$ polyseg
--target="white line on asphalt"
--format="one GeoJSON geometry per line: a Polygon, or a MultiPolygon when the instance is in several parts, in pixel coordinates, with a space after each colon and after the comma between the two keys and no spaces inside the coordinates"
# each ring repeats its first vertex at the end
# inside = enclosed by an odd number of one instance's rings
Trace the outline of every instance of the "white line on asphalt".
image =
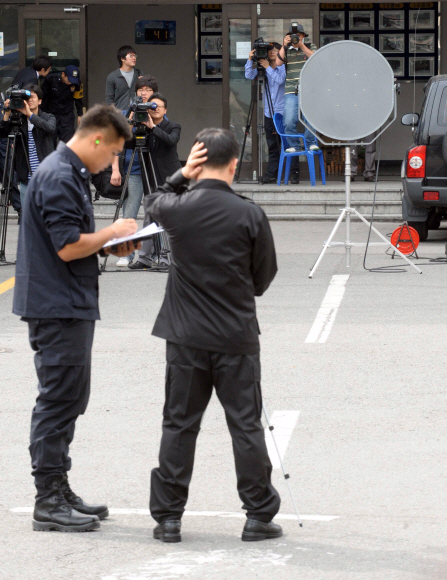
{"type": "MultiPolygon", "coordinates": [[[[278,448],[281,459],[283,459],[299,416],[299,411],[277,411],[275,410],[270,418],[270,423],[274,428],[273,432],[278,448]]],[[[280,469],[281,465],[275,445],[272,437],[272,433],[267,426],[265,432],[266,443],[268,452],[273,468],[280,469]]]]}
{"type": "Polygon", "coordinates": [[[328,289],[316,317],[313,325],[305,341],[307,343],[325,343],[329,335],[345,292],[345,288],[350,275],[334,275],[331,279],[328,289]]]}
{"type": "MultiPolygon", "coordinates": [[[[241,512],[230,512],[208,511],[190,511],[186,510],[183,516],[200,517],[211,517],[234,518],[246,518],[245,514],[241,512]]],[[[148,509],[113,509],[113,508],[108,510],[111,515],[142,515],[147,516],[151,514],[148,509]]],[[[311,515],[301,515],[301,520],[328,522],[339,518],[341,516],[311,515]]],[[[12,508],[10,511],[14,513],[32,513],[35,508],[29,507],[19,507],[17,508],[12,508]]],[[[297,516],[293,514],[277,514],[274,519],[285,520],[297,520],[297,516]]]]}

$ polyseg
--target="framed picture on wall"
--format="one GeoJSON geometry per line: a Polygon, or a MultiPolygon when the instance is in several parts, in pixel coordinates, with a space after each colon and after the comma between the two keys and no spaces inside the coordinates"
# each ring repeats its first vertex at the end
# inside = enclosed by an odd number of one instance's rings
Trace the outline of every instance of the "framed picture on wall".
{"type": "Polygon", "coordinates": [[[202,35],[201,38],[201,52],[202,56],[209,55],[222,55],[222,36],[214,36],[202,35]]]}
{"type": "Polygon", "coordinates": [[[409,10],[409,26],[410,30],[421,29],[433,29],[435,26],[435,14],[434,10],[409,10]]]}
{"type": "Polygon", "coordinates": [[[431,53],[435,52],[435,33],[417,33],[415,34],[409,34],[409,53],[431,53]]]}
{"type": "Polygon", "coordinates": [[[201,74],[202,78],[209,79],[222,79],[222,59],[201,59],[201,74]]]}
{"type": "Polygon", "coordinates": [[[404,71],[404,67],[405,61],[404,57],[386,57],[386,59],[389,63],[392,69],[395,76],[404,76],[405,72],[404,71]]]}
{"type": "Polygon", "coordinates": [[[320,35],[320,47],[322,47],[328,44],[339,41],[345,40],[345,36],[343,34],[339,35],[331,35],[327,34],[329,35],[320,35]]]}
{"type": "Polygon", "coordinates": [[[402,30],[405,28],[404,19],[404,10],[392,11],[389,10],[379,11],[379,29],[384,30],[393,30],[397,29],[402,30]]]}
{"type": "Polygon", "coordinates": [[[405,38],[404,34],[380,34],[379,37],[379,48],[380,52],[384,52],[388,53],[392,52],[397,53],[403,53],[405,44],[404,39],[405,38]]]}
{"type": "Polygon", "coordinates": [[[430,57],[410,57],[409,62],[409,68],[410,76],[434,76],[434,56],[430,57]]]}
{"type": "Polygon", "coordinates": [[[364,43],[372,47],[374,47],[374,35],[372,34],[350,34],[349,36],[349,40],[360,42],[364,43]]]}
{"type": "Polygon", "coordinates": [[[350,11],[349,16],[349,30],[374,30],[374,11],[350,11]]]}
{"type": "Polygon", "coordinates": [[[222,12],[201,12],[201,32],[222,32],[222,12]]]}
{"type": "Polygon", "coordinates": [[[345,25],[345,16],[344,12],[334,11],[328,12],[320,12],[320,30],[325,31],[344,31],[345,25]]]}

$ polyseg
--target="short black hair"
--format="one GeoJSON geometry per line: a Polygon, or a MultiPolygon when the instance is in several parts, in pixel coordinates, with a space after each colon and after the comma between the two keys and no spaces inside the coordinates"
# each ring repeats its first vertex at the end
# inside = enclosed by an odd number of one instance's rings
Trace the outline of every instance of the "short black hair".
{"type": "Polygon", "coordinates": [[[39,100],[43,100],[43,94],[42,90],[38,85],[34,84],[29,84],[24,87],[24,90],[28,90],[35,93],[37,96],[39,100]]]}
{"type": "Polygon", "coordinates": [[[52,58],[46,55],[39,55],[34,59],[32,64],[32,68],[37,72],[41,71],[43,69],[47,69],[52,66],[53,63],[52,58]]]}
{"type": "Polygon", "coordinates": [[[234,133],[228,130],[220,128],[206,128],[199,132],[195,139],[195,143],[202,142],[207,150],[207,160],[204,165],[216,168],[225,167],[234,159],[239,157],[240,147],[237,139],[234,133]]]}
{"type": "Polygon", "coordinates": [[[79,129],[79,133],[90,133],[99,130],[112,131],[115,136],[108,139],[109,143],[113,138],[123,137],[128,142],[132,137],[132,132],[127,121],[120,111],[114,105],[97,104],[88,110],[81,118],[79,129]]]}
{"type": "Polygon", "coordinates": [[[149,102],[155,99],[159,99],[159,100],[163,101],[165,107],[167,110],[167,100],[161,93],[157,92],[155,92],[155,93],[151,95],[148,101],[149,102]]]}
{"type": "Polygon", "coordinates": [[[155,78],[155,77],[148,75],[144,75],[137,80],[135,87],[135,92],[144,87],[148,87],[151,88],[156,94],[158,91],[158,82],[155,78]]]}
{"type": "Polygon", "coordinates": [[[126,58],[127,54],[132,53],[136,54],[135,50],[132,46],[128,45],[124,45],[119,48],[117,53],[117,57],[120,69],[122,65],[122,60],[126,58]]]}
{"type": "MultiPolygon", "coordinates": [[[[279,50],[282,48],[282,45],[276,42],[272,42],[269,44],[273,45],[273,47],[279,50]]],[[[271,49],[270,49],[268,50],[273,50],[271,49]]]]}

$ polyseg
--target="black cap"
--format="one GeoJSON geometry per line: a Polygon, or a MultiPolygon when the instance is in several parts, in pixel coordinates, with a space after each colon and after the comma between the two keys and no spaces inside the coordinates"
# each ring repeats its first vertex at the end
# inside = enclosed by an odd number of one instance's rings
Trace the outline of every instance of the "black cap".
{"type": "MultiPolygon", "coordinates": [[[[306,33],[305,33],[304,29],[302,25],[298,23],[297,25],[297,29],[298,33],[301,33],[305,35],[305,37],[306,37],[310,36],[306,33]]],[[[292,31],[292,24],[289,29],[289,33],[293,32],[292,31]]]]}

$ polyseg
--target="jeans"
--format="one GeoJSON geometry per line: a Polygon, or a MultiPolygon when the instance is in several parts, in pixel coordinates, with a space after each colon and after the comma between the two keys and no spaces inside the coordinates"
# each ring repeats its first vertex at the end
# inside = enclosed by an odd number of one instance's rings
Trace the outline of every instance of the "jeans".
{"type": "MultiPolygon", "coordinates": [[[[141,175],[137,174],[138,175],[130,175],[128,185],[128,194],[123,204],[123,217],[136,219],[141,203],[143,195],[143,185],[141,175]]],[[[136,252],[132,252],[128,257],[133,260],[136,252]]]]}
{"type": "MultiPolygon", "coordinates": [[[[285,95],[283,120],[285,132],[287,134],[298,134],[297,127],[298,122],[299,94],[295,95],[294,93],[289,93],[285,95]]],[[[316,138],[309,129],[305,128],[304,137],[306,141],[307,147],[314,145],[318,145],[316,138]]],[[[301,149],[301,140],[298,138],[289,138],[287,139],[289,147],[294,147],[297,149],[301,149]]],[[[291,169],[293,171],[299,171],[299,157],[297,156],[292,158],[291,169]]]]}
{"type": "Polygon", "coordinates": [[[27,184],[21,182],[19,183],[20,197],[21,206],[23,209],[27,188],[27,184]]]}

